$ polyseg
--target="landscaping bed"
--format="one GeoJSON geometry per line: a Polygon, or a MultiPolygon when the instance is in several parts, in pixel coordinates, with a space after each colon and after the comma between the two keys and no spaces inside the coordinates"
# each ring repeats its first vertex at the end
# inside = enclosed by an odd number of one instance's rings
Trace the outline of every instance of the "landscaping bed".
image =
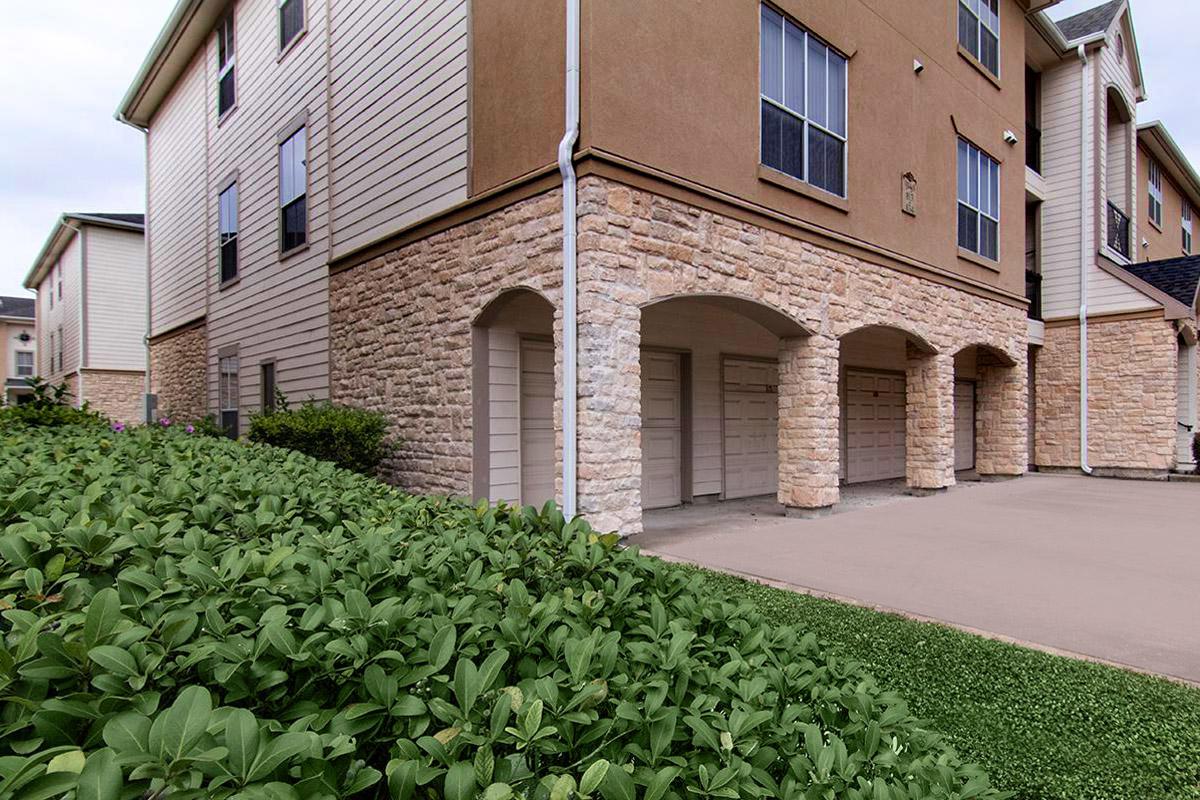
{"type": "Polygon", "coordinates": [[[741,599],[744,591],[713,592],[710,578],[617,548],[614,536],[595,536],[581,521],[566,526],[556,510],[497,508],[412,496],[291,451],[165,430],[113,431],[97,425],[29,429],[15,424],[0,436],[0,798],[289,798],[348,797],[609,800],[758,797],[887,800],[1000,798],[982,771],[967,765],[856,661],[825,650],[809,627],[790,628],[741,599]]]}

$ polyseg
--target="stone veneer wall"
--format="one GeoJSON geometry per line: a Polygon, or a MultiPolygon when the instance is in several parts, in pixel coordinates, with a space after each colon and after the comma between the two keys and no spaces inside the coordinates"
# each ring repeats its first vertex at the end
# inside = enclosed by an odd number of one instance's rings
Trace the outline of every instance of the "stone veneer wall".
{"type": "MultiPolygon", "coordinates": [[[[993,459],[997,471],[1017,475],[1025,470],[1026,320],[1024,310],[878,265],[675,200],[590,175],[581,181],[579,192],[579,510],[599,529],[640,532],[640,322],[642,306],[674,297],[711,294],[741,297],[775,308],[813,333],[781,346],[780,425],[780,501],[803,509],[831,505],[838,497],[838,338],[862,327],[882,324],[914,333],[935,351],[910,360],[910,370],[928,391],[913,393],[920,420],[909,428],[910,478],[926,489],[953,483],[953,355],[964,347],[987,344],[1013,361],[1010,406],[994,429],[1014,433],[1014,442],[996,448],[1013,462],[993,459]]],[[[490,301],[509,288],[529,287],[560,307],[560,193],[551,191],[422,240],[331,277],[331,393],[334,400],[388,412],[402,447],[385,466],[385,476],[410,491],[468,495],[472,465],[471,322],[490,301]]],[[[555,316],[555,340],[561,343],[561,317],[555,316]]]]}
{"type": "MultiPolygon", "coordinates": [[[[1090,322],[1088,332],[1089,396],[1089,463],[1092,468],[1160,472],[1173,468],[1176,452],[1176,335],[1174,325],[1161,317],[1090,322]]],[[[1079,467],[1079,330],[1077,325],[1046,325],[1045,344],[1037,357],[1036,388],[1035,463],[1038,467],[1079,467]]]]}
{"type": "Polygon", "coordinates": [[[206,388],[207,362],[207,347],[206,326],[201,325],[150,345],[152,392],[157,393],[157,406],[159,415],[168,415],[187,420],[199,419],[207,415],[206,388]]]}
{"type": "Polygon", "coordinates": [[[144,396],[145,389],[144,372],[138,371],[84,370],[84,393],[91,409],[125,424],[135,424],[144,421],[144,396]]]}

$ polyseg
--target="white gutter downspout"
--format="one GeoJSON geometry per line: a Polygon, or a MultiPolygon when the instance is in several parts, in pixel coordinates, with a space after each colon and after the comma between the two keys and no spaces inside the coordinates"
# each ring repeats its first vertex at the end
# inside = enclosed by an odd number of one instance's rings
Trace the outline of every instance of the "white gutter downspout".
{"type": "Polygon", "coordinates": [[[1086,99],[1088,95],[1088,62],[1085,45],[1080,44],[1077,49],[1077,55],[1081,63],[1081,147],[1080,160],[1081,172],[1080,259],[1080,303],[1079,308],[1080,354],[1080,469],[1087,475],[1094,473],[1088,462],[1088,415],[1088,304],[1088,257],[1090,252],[1086,235],[1086,222],[1088,210],[1087,166],[1088,152],[1086,133],[1089,120],[1086,99]]]}
{"type": "Polygon", "coordinates": [[[577,483],[576,479],[577,457],[577,309],[576,238],[577,234],[576,201],[577,183],[572,161],[574,147],[579,135],[580,113],[580,37],[579,32],[580,0],[566,0],[565,132],[558,148],[558,164],[562,179],[563,227],[563,395],[562,409],[563,449],[562,455],[563,499],[563,514],[568,521],[577,515],[577,483]]]}
{"type": "Polygon", "coordinates": [[[132,122],[119,111],[114,115],[118,122],[134,128],[145,135],[144,146],[145,183],[144,202],[145,210],[143,232],[143,246],[146,269],[146,292],[145,331],[142,338],[144,350],[143,413],[146,424],[153,424],[155,415],[151,413],[152,409],[150,400],[152,383],[151,368],[150,333],[151,316],[150,299],[150,276],[149,199],[148,164],[149,156],[148,128],[132,122]]]}

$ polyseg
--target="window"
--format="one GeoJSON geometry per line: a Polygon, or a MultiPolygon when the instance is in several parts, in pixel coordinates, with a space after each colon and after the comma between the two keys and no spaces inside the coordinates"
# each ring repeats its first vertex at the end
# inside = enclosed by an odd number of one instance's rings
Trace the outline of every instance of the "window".
{"type": "Polygon", "coordinates": [[[47,293],[49,304],[49,309],[54,309],[55,291],[54,285],[57,283],[57,278],[58,264],[50,270],[50,284],[47,293]]]}
{"type": "Polygon", "coordinates": [[[56,290],[57,298],[60,302],[63,297],[63,280],[61,266],[57,270],[57,277],[56,290]]]}
{"type": "Polygon", "coordinates": [[[1155,161],[1151,160],[1149,164],[1149,217],[1152,222],[1161,229],[1162,223],[1163,202],[1161,169],[1155,161]]]}
{"type": "Polygon", "coordinates": [[[1184,253],[1190,255],[1192,251],[1193,223],[1193,217],[1192,208],[1188,202],[1184,201],[1182,213],[1182,248],[1184,253]]]}
{"type": "Polygon", "coordinates": [[[220,280],[223,284],[232,280],[238,276],[238,184],[234,182],[221,192],[218,198],[218,213],[220,280]]]}
{"type": "Polygon", "coordinates": [[[958,17],[958,30],[959,44],[995,76],[999,77],[999,46],[1000,30],[998,6],[998,0],[959,0],[958,17]]]}
{"type": "Polygon", "coordinates": [[[224,18],[218,23],[217,30],[218,58],[218,117],[222,116],[236,105],[235,64],[236,59],[234,29],[234,12],[231,8],[224,18]]]}
{"type": "Polygon", "coordinates": [[[49,366],[49,372],[54,372],[55,334],[52,330],[49,335],[49,359],[50,357],[49,366]]]}
{"type": "Polygon", "coordinates": [[[55,350],[52,345],[52,359],[56,352],[57,358],[57,370],[60,371],[64,369],[64,343],[63,330],[60,325],[57,329],[57,347],[55,350]]]}
{"type": "Polygon", "coordinates": [[[958,141],[957,159],[958,163],[958,241],[959,247],[992,260],[998,260],[999,196],[999,164],[976,147],[960,137],[958,141]]]}
{"type": "Polygon", "coordinates": [[[847,60],[817,37],[765,5],[761,7],[760,48],[761,162],[765,165],[838,196],[845,196],[847,124],[847,60]]]}
{"type": "Polygon", "coordinates": [[[307,176],[306,171],[306,128],[301,127],[287,138],[279,147],[281,240],[281,250],[286,252],[306,243],[306,226],[307,222],[306,203],[307,176]]]}
{"type": "Polygon", "coordinates": [[[279,0],[279,14],[280,50],[284,49],[300,34],[304,27],[304,0],[279,0]]]}
{"type": "Polygon", "coordinates": [[[236,439],[239,435],[238,384],[238,355],[219,357],[219,402],[221,427],[228,437],[236,439]]]}
{"type": "Polygon", "coordinates": [[[273,413],[276,409],[276,393],[275,362],[265,362],[260,365],[261,373],[261,407],[264,414],[273,413]]]}
{"type": "Polygon", "coordinates": [[[34,362],[34,353],[31,351],[16,351],[15,356],[16,376],[21,377],[32,377],[35,371],[34,362]]]}

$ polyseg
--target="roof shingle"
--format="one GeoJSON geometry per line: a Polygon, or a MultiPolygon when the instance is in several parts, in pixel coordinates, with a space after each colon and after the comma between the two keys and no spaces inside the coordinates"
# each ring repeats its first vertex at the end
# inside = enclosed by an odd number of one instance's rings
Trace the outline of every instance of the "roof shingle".
{"type": "Polygon", "coordinates": [[[129,224],[144,225],[144,215],[139,213],[117,213],[95,212],[76,212],[67,214],[64,216],[73,217],[88,217],[113,221],[118,223],[129,224]]]}
{"type": "Polygon", "coordinates": [[[1058,21],[1056,24],[1066,39],[1071,41],[1087,37],[1107,30],[1114,20],[1122,7],[1124,0],[1109,0],[1111,1],[1058,21]]]}
{"type": "Polygon", "coordinates": [[[8,296],[0,296],[0,317],[15,317],[26,318],[33,320],[35,316],[35,300],[31,298],[16,297],[8,296]]]}
{"type": "Polygon", "coordinates": [[[1200,284],[1200,254],[1177,258],[1132,264],[1124,267],[1127,271],[1177,300],[1189,308],[1193,308],[1196,299],[1197,289],[1200,284]]]}

